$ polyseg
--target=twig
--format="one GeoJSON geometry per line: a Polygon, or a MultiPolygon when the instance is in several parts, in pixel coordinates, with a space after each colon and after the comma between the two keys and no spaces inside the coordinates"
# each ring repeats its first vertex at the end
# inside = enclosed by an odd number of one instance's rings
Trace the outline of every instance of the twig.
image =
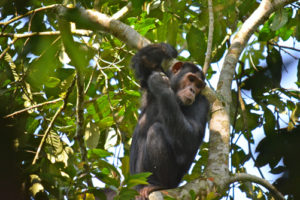
{"type": "MultiPolygon", "coordinates": [[[[251,133],[250,132],[248,124],[248,118],[245,104],[241,94],[241,86],[240,88],[239,83],[237,83],[238,85],[238,98],[242,112],[242,115],[245,129],[243,129],[247,132],[246,133],[246,135],[250,135],[248,134],[247,133],[251,133]]],[[[251,152],[250,138],[246,137],[248,142],[249,155],[250,155],[253,161],[255,161],[256,160],[254,156],[253,155],[252,150],[251,152]]],[[[258,166],[257,168],[262,178],[264,178],[264,176],[260,168],[258,166]]]]}
{"type": "Polygon", "coordinates": [[[21,110],[15,112],[5,116],[3,117],[6,118],[12,117],[23,112],[27,112],[26,111],[34,109],[45,105],[52,104],[56,103],[63,100],[62,98],[60,98],[50,101],[45,102],[38,104],[32,106],[21,110]]]}
{"type": "Polygon", "coordinates": [[[96,70],[96,69],[95,67],[91,74],[88,82],[85,89],[84,94],[86,95],[92,82],[94,74],[96,70]]]}
{"type": "Polygon", "coordinates": [[[255,71],[259,71],[256,67],[253,61],[251,53],[250,55],[249,53],[250,63],[254,69],[255,71]]]}
{"type": "Polygon", "coordinates": [[[19,38],[14,38],[11,43],[7,46],[7,48],[3,50],[3,51],[0,55],[0,61],[6,53],[17,40],[19,38]]]}
{"type": "MultiPolygon", "coordinates": [[[[20,38],[25,38],[35,36],[54,36],[62,34],[59,32],[61,31],[46,31],[44,32],[40,32],[26,33],[22,34],[14,33],[0,33],[0,37],[5,37],[20,38]]],[[[76,29],[78,30],[72,30],[71,33],[76,35],[83,36],[90,36],[92,33],[92,31],[84,30],[76,29]]]]}
{"type": "Polygon", "coordinates": [[[56,112],[49,124],[43,136],[36,153],[32,163],[33,166],[35,164],[39,156],[39,154],[46,139],[52,127],[54,122],[58,116],[66,106],[69,95],[72,91],[75,83],[76,78],[74,78],[72,82],[70,87],[69,87],[67,92],[65,96],[62,98],[63,102],[63,104],[56,112]]]}
{"type": "Polygon", "coordinates": [[[276,46],[280,48],[283,48],[292,50],[296,51],[300,51],[300,49],[297,49],[292,47],[281,45],[277,44],[279,43],[273,42],[269,42],[270,45],[276,46]]]}
{"type": "Polygon", "coordinates": [[[36,153],[32,163],[33,166],[35,164],[37,160],[42,147],[48,134],[49,133],[51,128],[52,128],[54,122],[58,116],[64,108],[65,103],[64,105],[63,103],[63,107],[62,105],[56,112],[49,124],[43,136],[39,146],[36,153]]]}
{"type": "Polygon", "coordinates": [[[214,20],[213,11],[212,0],[208,0],[209,19],[209,30],[208,37],[207,48],[206,53],[205,60],[203,68],[203,73],[206,74],[210,64],[212,48],[213,37],[214,25],[214,20]]]}
{"type": "Polygon", "coordinates": [[[8,21],[4,22],[0,22],[0,25],[2,25],[6,26],[11,23],[16,21],[27,16],[35,13],[41,11],[54,8],[58,6],[60,4],[55,4],[51,5],[35,9],[28,12],[22,15],[20,15],[8,21]]]}
{"type": "MultiPolygon", "coordinates": [[[[111,111],[113,119],[115,122],[116,128],[117,126],[116,131],[119,136],[122,142],[122,135],[120,130],[119,125],[114,113],[114,109],[112,105],[111,100],[109,93],[109,92],[108,90],[107,94],[109,105],[109,107],[111,111]]],[[[107,74],[103,71],[99,65],[98,66],[102,74],[104,75],[105,79],[105,86],[107,90],[109,89],[108,78],[107,74]]]]}
{"type": "Polygon", "coordinates": [[[266,180],[250,174],[243,173],[239,173],[231,177],[227,180],[226,185],[228,185],[235,182],[244,182],[248,181],[250,182],[254,182],[261,185],[265,187],[271,192],[272,192],[276,199],[280,200],[284,200],[284,196],[271,184],[266,180]]]}

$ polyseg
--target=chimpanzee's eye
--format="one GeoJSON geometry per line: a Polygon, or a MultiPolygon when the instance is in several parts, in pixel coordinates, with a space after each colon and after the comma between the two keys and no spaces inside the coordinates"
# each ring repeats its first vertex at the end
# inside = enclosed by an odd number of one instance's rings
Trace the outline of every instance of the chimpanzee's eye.
{"type": "Polygon", "coordinates": [[[195,81],[195,77],[193,76],[188,76],[188,78],[190,82],[194,82],[195,81]]]}

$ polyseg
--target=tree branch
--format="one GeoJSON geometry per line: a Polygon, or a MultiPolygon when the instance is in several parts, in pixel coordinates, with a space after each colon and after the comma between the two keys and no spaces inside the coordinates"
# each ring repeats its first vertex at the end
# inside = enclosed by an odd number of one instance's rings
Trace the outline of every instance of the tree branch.
{"type": "Polygon", "coordinates": [[[23,112],[27,112],[26,111],[34,109],[45,105],[52,104],[56,103],[63,100],[63,98],[59,98],[54,100],[49,101],[34,105],[30,107],[17,111],[8,115],[4,116],[4,118],[14,117],[14,116],[23,112]]]}
{"type": "Polygon", "coordinates": [[[228,179],[226,184],[229,185],[232,183],[237,182],[247,182],[247,181],[256,183],[261,185],[268,189],[275,197],[276,199],[280,200],[284,200],[284,196],[271,184],[266,180],[250,174],[242,173],[240,173],[233,176],[228,179]]]}
{"type": "Polygon", "coordinates": [[[66,94],[63,98],[63,103],[60,107],[56,112],[49,124],[43,136],[36,153],[32,163],[33,166],[35,164],[39,156],[39,154],[46,139],[52,127],[54,122],[58,116],[66,106],[69,95],[72,91],[75,83],[75,79],[74,79],[71,84],[66,94]]]}
{"type": "Polygon", "coordinates": [[[237,62],[250,37],[258,27],[266,21],[272,12],[281,7],[282,7],[294,1],[291,0],[263,0],[259,6],[245,22],[234,38],[226,56],[223,65],[218,83],[217,90],[218,99],[212,105],[212,109],[217,111],[212,113],[211,119],[209,124],[210,130],[208,163],[206,169],[206,173],[209,177],[213,177],[220,186],[226,188],[226,180],[229,175],[228,162],[230,130],[230,107],[232,103],[231,90],[231,86],[237,62]]]}
{"type": "Polygon", "coordinates": [[[132,48],[139,49],[151,43],[149,40],[139,34],[139,33],[129,26],[125,24],[120,21],[99,12],[91,10],[86,10],[82,8],[69,8],[62,6],[58,6],[57,11],[59,15],[69,21],[75,22],[78,26],[86,28],[91,30],[98,31],[103,31],[111,34],[125,43],[132,48]]]}
{"type": "Polygon", "coordinates": [[[208,0],[209,19],[209,29],[208,38],[206,54],[205,60],[203,68],[203,73],[206,74],[210,64],[212,49],[213,36],[214,28],[214,20],[213,11],[212,0],[208,0]]]}

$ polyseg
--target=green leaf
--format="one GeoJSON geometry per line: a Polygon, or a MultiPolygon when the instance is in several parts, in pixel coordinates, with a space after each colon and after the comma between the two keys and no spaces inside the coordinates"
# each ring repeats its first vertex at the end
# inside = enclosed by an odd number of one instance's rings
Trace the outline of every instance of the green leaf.
{"type": "Polygon", "coordinates": [[[264,113],[264,117],[265,121],[264,126],[263,124],[264,130],[266,135],[271,134],[274,132],[276,123],[275,117],[271,111],[265,106],[263,106],[264,113]]]}
{"type": "Polygon", "coordinates": [[[136,97],[140,97],[141,95],[139,91],[133,90],[126,90],[125,88],[124,92],[128,95],[136,97]]]}
{"type": "Polygon", "coordinates": [[[178,28],[178,22],[175,17],[172,17],[167,27],[168,27],[167,42],[170,44],[174,46],[176,45],[177,36],[178,28]]]}
{"type": "Polygon", "coordinates": [[[209,192],[206,197],[205,199],[208,200],[212,200],[217,199],[215,198],[219,196],[220,195],[215,192],[209,192]]]}
{"type": "MultiPolygon", "coordinates": [[[[300,19],[300,15],[299,13],[296,17],[296,21],[298,22],[296,26],[295,37],[299,42],[300,40],[300,22],[299,24],[300,19]]],[[[299,67],[297,68],[299,69],[299,67]]],[[[297,71],[299,72],[299,70],[297,71]]]]}
{"type": "Polygon", "coordinates": [[[45,86],[50,88],[54,88],[60,83],[60,79],[59,79],[55,77],[49,77],[45,83],[45,86]]]}
{"type": "Polygon", "coordinates": [[[98,179],[107,184],[112,186],[119,187],[120,183],[119,185],[119,181],[114,178],[109,177],[109,175],[102,173],[95,173],[95,175],[98,179]]]}
{"type": "Polygon", "coordinates": [[[109,169],[109,170],[114,172],[118,177],[122,177],[121,176],[119,172],[115,167],[116,166],[111,165],[111,164],[104,160],[98,160],[97,163],[97,167],[98,165],[99,169],[103,169],[105,168],[109,169]]]}
{"type": "Polygon", "coordinates": [[[146,0],[131,0],[132,4],[134,9],[139,9],[140,11],[141,7],[146,0]]]}
{"type": "Polygon", "coordinates": [[[238,150],[233,152],[232,156],[231,157],[232,161],[232,165],[238,168],[241,164],[242,166],[244,159],[245,161],[246,156],[245,152],[241,149],[238,150]]]}
{"type": "Polygon", "coordinates": [[[288,13],[286,9],[279,9],[279,10],[275,12],[275,16],[270,26],[270,29],[274,31],[278,30],[279,29],[285,25],[288,21],[288,13]]]}
{"type": "Polygon", "coordinates": [[[111,126],[115,123],[113,117],[111,116],[107,116],[109,117],[106,117],[100,120],[99,123],[100,128],[110,127],[111,126]]]}
{"type": "Polygon", "coordinates": [[[172,17],[172,15],[170,13],[167,12],[163,13],[162,23],[161,21],[159,24],[160,26],[158,27],[157,32],[157,37],[159,41],[166,41],[166,40],[168,33],[168,24],[172,17]]]}
{"type": "Polygon", "coordinates": [[[91,122],[88,122],[88,125],[87,123],[84,135],[84,141],[86,142],[86,146],[90,149],[96,148],[99,142],[100,134],[99,126],[98,125],[91,122]]]}
{"type": "Polygon", "coordinates": [[[271,95],[266,96],[267,100],[268,98],[268,104],[272,104],[273,105],[277,108],[278,108],[280,112],[283,112],[285,109],[286,105],[285,105],[283,101],[282,103],[280,96],[277,94],[273,94],[271,95]]]}
{"type": "Polygon", "coordinates": [[[147,179],[152,173],[148,172],[143,173],[135,174],[130,176],[124,181],[128,188],[131,188],[137,185],[143,184],[147,185],[148,184],[147,179]]]}
{"type": "Polygon", "coordinates": [[[195,58],[199,63],[199,64],[203,64],[204,62],[206,47],[206,43],[204,33],[198,29],[193,26],[192,26],[188,33],[187,34],[187,38],[188,49],[191,54],[191,56],[195,58]]]}
{"type": "Polygon", "coordinates": [[[291,112],[295,107],[295,106],[294,102],[293,102],[289,100],[287,100],[287,107],[291,112]]]}
{"type": "MultiPolygon", "coordinates": [[[[87,192],[92,193],[94,196],[99,198],[100,199],[106,199],[106,196],[104,191],[99,189],[100,188],[89,188],[87,192]]],[[[85,198],[87,200],[88,200],[86,196],[85,198]]],[[[94,197],[93,199],[95,199],[94,197]]]]}
{"type": "Polygon", "coordinates": [[[114,196],[114,200],[130,200],[135,199],[135,198],[138,194],[138,192],[137,191],[132,189],[128,189],[127,187],[123,187],[120,192],[119,195],[118,194],[115,198],[114,196]]]}
{"type": "Polygon", "coordinates": [[[285,171],[286,169],[287,171],[287,168],[283,166],[279,166],[275,168],[270,171],[272,174],[279,174],[285,171]]]}
{"type": "Polygon", "coordinates": [[[275,37],[275,32],[271,30],[269,26],[269,22],[266,22],[262,29],[260,30],[258,38],[258,41],[267,41],[275,37]]]}
{"type": "Polygon", "coordinates": [[[113,154],[105,150],[101,149],[91,149],[89,150],[88,151],[88,157],[89,159],[94,158],[98,159],[99,158],[105,158],[112,155],[113,154]]]}
{"type": "Polygon", "coordinates": [[[121,167],[122,173],[125,177],[125,180],[129,174],[129,156],[124,156],[122,159],[122,165],[121,167]]]}
{"type": "Polygon", "coordinates": [[[144,36],[148,31],[156,27],[155,25],[155,21],[158,19],[154,18],[146,17],[146,13],[142,13],[140,21],[135,17],[128,18],[129,23],[134,26],[134,29],[142,35],[144,36]]]}
{"type": "Polygon", "coordinates": [[[27,132],[31,134],[34,133],[38,126],[40,122],[40,121],[34,118],[31,117],[27,119],[26,128],[27,132]]]}

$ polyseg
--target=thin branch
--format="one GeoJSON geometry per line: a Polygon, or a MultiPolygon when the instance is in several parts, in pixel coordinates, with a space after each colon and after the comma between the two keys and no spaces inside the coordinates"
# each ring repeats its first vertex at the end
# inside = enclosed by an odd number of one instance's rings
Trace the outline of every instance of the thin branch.
{"type": "MultiPolygon", "coordinates": [[[[24,38],[36,36],[54,36],[62,34],[59,32],[61,31],[46,31],[44,32],[40,32],[26,33],[22,34],[14,33],[0,33],[0,37],[6,37],[19,38],[24,38]]],[[[76,29],[78,30],[72,30],[71,33],[75,35],[84,36],[90,36],[94,33],[92,31],[84,30],[76,29]]]]}
{"type": "Polygon", "coordinates": [[[249,53],[250,63],[254,69],[255,71],[259,71],[256,67],[253,61],[251,53],[250,55],[249,53]]]}
{"type": "MultiPolygon", "coordinates": [[[[241,93],[241,86],[240,88],[239,83],[237,83],[238,85],[238,98],[242,112],[243,122],[244,126],[244,130],[246,131],[246,137],[248,142],[249,155],[250,155],[253,161],[255,161],[255,157],[254,157],[251,149],[250,138],[247,137],[249,134],[250,136],[251,131],[249,129],[248,123],[248,119],[246,107],[243,99],[241,93]]],[[[260,168],[258,166],[257,168],[262,178],[264,178],[264,176],[260,168]]]]}
{"type": "Polygon", "coordinates": [[[58,4],[54,4],[52,5],[43,7],[32,10],[27,13],[23,14],[25,15],[20,15],[6,22],[0,22],[0,26],[2,25],[6,26],[11,23],[23,18],[28,16],[29,15],[36,13],[41,11],[50,9],[55,8],[59,5],[58,4]]]}
{"type": "MultiPolygon", "coordinates": [[[[269,45],[271,45],[279,47],[279,50],[284,52],[296,60],[299,60],[299,58],[295,56],[290,52],[285,49],[284,46],[281,46],[274,42],[272,43],[273,42],[268,42],[269,45]]],[[[292,50],[297,50],[295,49],[294,49],[292,50]]],[[[289,49],[291,49],[290,47],[289,49]]]]}
{"type": "Polygon", "coordinates": [[[276,199],[280,200],[284,200],[284,196],[271,184],[266,180],[250,174],[243,173],[239,173],[231,177],[227,180],[227,185],[228,185],[235,182],[253,182],[261,185],[268,189],[274,196],[276,199]]]}
{"type": "Polygon", "coordinates": [[[222,45],[224,45],[229,41],[232,34],[231,30],[229,29],[227,34],[224,38],[222,42],[217,46],[218,47],[214,49],[212,53],[213,57],[214,58],[219,50],[224,46],[222,45]]]}
{"type": "Polygon", "coordinates": [[[210,64],[212,49],[213,38],[214,26],[214,22],[213,9],[212,0],[208,0],[209,19],[209,29],[208,38],[206,54],[205,60],[203,68],[203,73],[206,74],[210,64]]]}
{"type": "MultiPolygon", "coordinates": [[[[121,142],[123,137],[122,136],[118,122],[117,118],[116,120],[114,109],[112,105],[110,95],[108,90],[107,94],[107,98],[109,103],[109,107],[111,111],[113,119],[115,123],[116,127],[116,131],[119,136],[121,140],[121,142]]],[[[108,78],[107,74],[103,71],[99,65],[100,64],[97,64],[99,68],[101,73],[102,73],[105,78],[105,86],[107,90],[109,89],[108,78]]]]}
{"type": "Polygon", "coordinates": [[[272,41],[268,43],[271,45],[276,46],[280,48],[291,49],[289,50],[299,51],[300,53],[300,49],[295,48],[287,46],[281,45],[277,44],[279,43],[273,42],[272,41]]]}
{"type": "Polygon", "coordinates": [[[52,5],[51,5],[43,7],[38,8],[30,11],[22,15],[20,15],[8,21],[4,22],[0,22],[0,25],[2,25],[6,26],[11,23],[23,18],[30,15],[35,13],[38,12],[45,10],[50,9],[56,8],[58,5],[59,4],[54,4],[52,5]]]}
{"type": "Polygon", "coordinates": [[[88,82],[85,89],[84,94],[86,95],[92,82],[96,69],[95,67],[91,74],[88,82]]]}
{"type": "Polygon", "coordinates": [[[6,53],[17,40],[19,38],[14,38],[11,43],[7,46],[7,48],[3,50],[3,51],[0,55],[0,61],[6,53]]]}
{"type": "Polygon", "coordinates": [[[35,164],[39,156],[39,154],[41,150],[46,138],[47,138],[48,134],[50,131],[52,127],[54,122],[58,116],[62,111],[64,109],[64,105],[66,104],[63,104],[56,112],[49,124],[43,136],[36,153],[32,163],[33,166],[35,164]]]}
{"type": "Polygon", "coordinates": [[[4,116],[4,118],[14,117],[16,115],[27,111],[30,110],[46,105],[51,104],[53,104],[63,100],[62,98],[60,98],[50,101],[45,102],[38,104],[32,106],[21,110],[15,112],[8,115],[4,116]]]}
{"type": "Polygon", "coordinates": [[[56,112],[49,124],[43,136],[36,153],[32,163],[33,166],[35,164],[39,156],[39,154],[46,139],[54,123],[54,122],[58,116],[66,106],[69,95],[72,91],[75,84],[75,80],[77,80],[74,78],[70,86],[67,91],[66,95],[63,98],[63,105],[61,105],[59,109],[56,112]]]}

